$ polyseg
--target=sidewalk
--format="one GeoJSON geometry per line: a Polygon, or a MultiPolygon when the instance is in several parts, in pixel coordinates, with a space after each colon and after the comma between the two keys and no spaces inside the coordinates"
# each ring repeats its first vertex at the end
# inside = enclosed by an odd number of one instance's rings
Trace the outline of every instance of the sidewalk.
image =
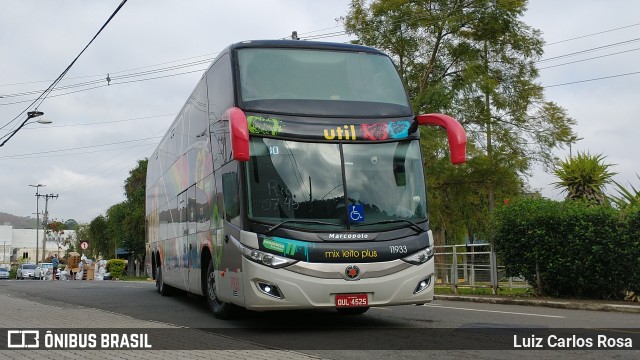
{"type": "Polygon", "coordinates": [[[610,311],[640,314],[640,303],[624,302],[612,302],[593,300],[565,299],[537,298],[529,298],[502,296],[495,296],[487,295],[483,296],[467,295],[435,295],[434,300],[453,301],[460,301],[486,303],[497,304],[522,305],[529,306],[540,306],[556,308],[580,310],[603,311],[610,311]]]}
{"type": "MultiPolygon", "coordinates": [[[[0,350],[0,359],[63,359],[67,360],[110,359],[162,360],[167,359],[226,359],[239,360],[243,359],[254,360],[289,359],[317,360],[322,358],[298,352],[286,350],[277,350],[249,342],[191,329],[188,333],[188,339],[172,339],[173,343],[185,342],[192,343],[194,335],[198,337],[197,341],[206,342],[222,349],[244,349],[241,350],[77,350],[0,350]]],[[[53,330],[60,329],[81,331],[83,329],[103,329],[106,333],[110,329],[175,329],[179,327],[168,324],[141,320],[107,311],[64,304],[49,305],[14,297],[0,293],[0,307],[2,311],[0,327],[3,331],[29,329],[38,329],[53,330]]],[[[6,333],[0,335],[4,343],[0,348],[6,348],[6,333]]]]}

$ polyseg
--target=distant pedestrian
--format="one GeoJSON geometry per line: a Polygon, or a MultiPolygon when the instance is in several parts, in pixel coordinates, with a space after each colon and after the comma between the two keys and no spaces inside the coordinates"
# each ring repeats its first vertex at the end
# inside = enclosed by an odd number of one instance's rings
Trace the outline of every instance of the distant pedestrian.
{"type": "Polygon", "coordinates": [[[52,259],[52,281],[56,280],[56,276],[58,272],[59,261],[58,256],[57,254],[54,254],[54,256],[52,259]]]}

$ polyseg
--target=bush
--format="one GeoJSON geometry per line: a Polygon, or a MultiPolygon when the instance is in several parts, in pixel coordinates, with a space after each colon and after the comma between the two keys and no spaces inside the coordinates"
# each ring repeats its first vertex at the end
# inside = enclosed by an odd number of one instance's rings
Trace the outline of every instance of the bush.
{"type": "Polygon", "coordinates": [[[108,261],[107,265],[107,269],[112,279],[120,278],[123,276],[126,265],[126,261],[122,259],[112,259],[108,261]]]}
{"type": "Polygon", "coordinates": [[[507,276],[522,276],[531,284],[539,295],[582,298],[607,299],[621,299],[624,295],[624,291],[636,289],[639,283],[640,255],[639,236],[640,214],[636,212],[623,219],[616,210],[606,206],[592,206],[579,201],[559,202],[543,199],[527,199],[518,200],[497,210],[493,217],[494,230],[493,239],[497,253],[505,267],[507,276]]]}

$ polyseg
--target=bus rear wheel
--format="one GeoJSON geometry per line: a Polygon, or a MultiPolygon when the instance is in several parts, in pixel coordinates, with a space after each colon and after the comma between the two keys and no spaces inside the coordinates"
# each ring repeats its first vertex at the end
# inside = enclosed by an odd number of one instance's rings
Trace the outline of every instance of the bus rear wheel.
{"type": "Polygon", "coordinates": [[[340,313],[348,315],[358,315],[363,314],[369,310],[369,307],[356,307],[354,308],[336,308],[336,310],[340,313]]]}
{"type": "Polygon", "coordinates": [[[171,290],[172,290],[170,286],[165,284],[163,280],[162,271],[160,266],[157,266],[156,275],[156,288],[159,294],[163,296],[167,296],[171,295],[171,290]]]}
{"type": "Polygon", "coordinates": [[[236,315],[237,311],[236,307],[233,304],[221,301],[217,296],[216,290],[215,273],[213,264],[213,260],[209,264],[207,272],[206,293],[207,304],[215,317],[221,319],[231,319],[236,315]]]}

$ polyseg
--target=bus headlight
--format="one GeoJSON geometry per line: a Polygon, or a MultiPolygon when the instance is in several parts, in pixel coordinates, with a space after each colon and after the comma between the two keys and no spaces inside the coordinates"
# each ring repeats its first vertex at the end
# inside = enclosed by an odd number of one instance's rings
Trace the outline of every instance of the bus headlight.
{"type": "Polygon", "coordinates": [[[250,248],[240,244],[242,254],[248,259],[255,262],[274,268],[281,268],[293,264],[297,262],[297,260],[290,259],[258,250],[250,248]]]}
{"type": "Polygon", "coordinates": [[[409,256],[402,259],[403,260],[409,263],[417,265],[422,264],[426,262],[431,259],[434,255],[433,249],[431,247],[427,247],[427,248],[421,250],[409,256]]]}

